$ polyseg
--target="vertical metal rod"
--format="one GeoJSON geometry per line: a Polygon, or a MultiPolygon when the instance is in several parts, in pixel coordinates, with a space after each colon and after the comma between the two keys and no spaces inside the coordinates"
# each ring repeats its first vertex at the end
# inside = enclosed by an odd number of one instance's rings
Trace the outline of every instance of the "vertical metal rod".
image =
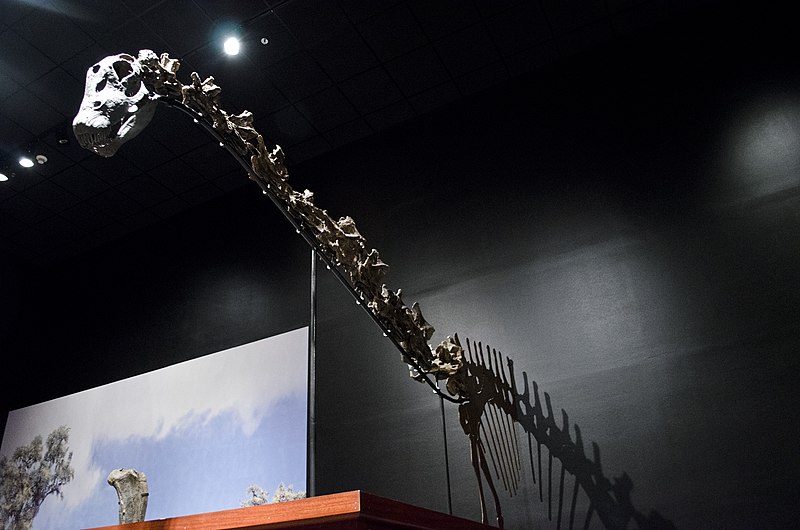
{"type": "MultiPolygon", "coordinates": [[[[451,481],[450,476],[450,471],[448,451],[447,433],[445,415],[444,400],[441,396],[439,396],[442,425],[443,441],[445,465],[448,508],[448,512],[451,516],[453,514],[452,507],[451,481]]],[[[438,380],[437,385],[438,387],[438,380]]]]}
{"type": "Polygon", "coordinates": [[[307,415],[307,455],[306,486],[307,496],[312,497],[316,496],[315,479],[315,437],[316,417],[315,394],[315,352],[317,300],[316,294],[317,286],[317,275],[316,271],[317,261],[316,251],[312,248],[311,253],[310,292],[310,315],[308,339],[308,392],[307,415]]]}

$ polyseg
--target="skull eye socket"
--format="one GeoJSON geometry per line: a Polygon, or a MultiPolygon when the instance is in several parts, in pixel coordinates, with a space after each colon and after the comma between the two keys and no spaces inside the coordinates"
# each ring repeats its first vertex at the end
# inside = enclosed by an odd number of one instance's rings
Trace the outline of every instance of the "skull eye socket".
{"type": "Polygon", "coordinates": [[[98,92],[102,91],[105,87],[107,83],[107,79],[103,78],[97,84],[94,91],[98,92]]]}
{"type": "Polygon", "coordinates": [[[117,61],[113,63],[113,68],[115,72],[120,80],[124,78],[133,73],[133,69],[130,63],[123,61],[117,61]]]}
{"type": "Polygon", "coordinates": [[[141,80],[137,78],[132,78],[134,79],[129,80],[124,83],[125,87],[125,93],[127,97],[132,97],[138,93],[140,89],[141,85],[141,80]]]}

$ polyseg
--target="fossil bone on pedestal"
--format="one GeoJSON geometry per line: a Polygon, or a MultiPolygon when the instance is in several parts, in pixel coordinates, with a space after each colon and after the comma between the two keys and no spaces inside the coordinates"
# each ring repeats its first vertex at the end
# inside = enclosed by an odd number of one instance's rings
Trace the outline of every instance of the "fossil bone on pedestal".
{"type": "Polygon", "coordinates": [[[145,474],[133,469],[114,469],[109,475],[107,479],[108,483],[116,490],[119,502],[119,523],[122,524],[144,521],[148,498],[147,480],[145,474]]]}

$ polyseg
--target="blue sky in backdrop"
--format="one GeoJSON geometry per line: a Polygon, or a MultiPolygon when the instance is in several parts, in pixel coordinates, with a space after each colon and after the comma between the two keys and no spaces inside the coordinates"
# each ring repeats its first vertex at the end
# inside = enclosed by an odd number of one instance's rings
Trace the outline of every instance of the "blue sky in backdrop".
{"type": "Polygon", "coordinates": [[[147,474],[149,494],[146,520],[235,508],[247,497],[246,487],[255,483],[271,493],[281,482],[305,491],[307,388],[307,327],[59,399],[10,412],[0,454],[10,456],[16,447],[29,444],[36,434],[45,437],[62,423],[70,428],[69,445],[74,454],[72,462],[76,477],[63,488],[64,499],[48,496],[33,524],[33,530],[60,528],[84,528],[118,524],[117,492],[105,481],[111,469],[134,468],[147,474]]]}

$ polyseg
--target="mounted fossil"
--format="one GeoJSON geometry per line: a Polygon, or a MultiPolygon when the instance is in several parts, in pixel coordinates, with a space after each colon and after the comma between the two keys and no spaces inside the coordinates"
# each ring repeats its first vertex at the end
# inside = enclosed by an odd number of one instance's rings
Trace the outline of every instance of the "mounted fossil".
{"type": "Polygon", "coordinates": [[[633,485],[626,474],[612,482],[602,473],[598,447],[594,445],[593,460],[585,456],[580,430],[574,425],[575,439],[571,437],[566,413],[562,412],[562,428],[557,425],[547,393],[544,408],[535,383],[532,392],[526,374],[521,390],[516,382],[511,360],[480,343],[466,341],[466,351],[455,334],[434,347],[428,344],[435,330],[424,318],[418,304],[406,305],[400,290],[394,291],[384,283],[388,268],[375,249],[369,250],[350,216],[335,220],[316,205],[311,191],[295,192],[290,185],[281,147],[268,148],[263,136],[254,129],[250,111],[231,116],[219,106],[220,89],[211,76],[203,81],[197,73],[191,73],[191,84],[184,85],[175,77],[181,63],[163,54],[158,58],[152,51],[142,50],[129,68],[118,62],[128,63],[133,58],[125,54],[104,59],[87,73],[87,97],[75,122],[75,131],[83,147],[105,156],[111,156],[121,144],[134,136],[152,118],[152,103],[159,100],[186,113],[229,152],[280,211],[400,352],[414,379],[428,384],[444,400],[458,404],[460,424],[469,439],[472,464],[478,484],[482,521],[489,521],[483,483],[490,489],[498,525],[503,528],[503,517],[496,480],[512,496],[518,492],[522,474],[519,429],[527,436],[531,476],[535,484],[538,470],[539,499],[543,502],[542,446],[548,451],[548,518],[553,519],[552,459],[561,461],[556,518],[559,529],[568,516],[570,529],[575,526],[578,495],[582,490],[587,506],[583,521],[586,528],[595,513],[606,528],[625,529],[632,520],[640,528],[672,528],[672,524],[654,512],[646,516],[634,508],[629,497],[633,485]],[[573,477],[569,507],[565,504],[566,473],[573,477]],[[533,440],[537,448],[537,466],[533,461],[533,440]],[[117,90],[104,90],[111,80],[117,90]],[[438,381],[445,381],[446,392],[439,389],[438,381]],[[110,64],[113,74],[102,66],[110,64]]]}

